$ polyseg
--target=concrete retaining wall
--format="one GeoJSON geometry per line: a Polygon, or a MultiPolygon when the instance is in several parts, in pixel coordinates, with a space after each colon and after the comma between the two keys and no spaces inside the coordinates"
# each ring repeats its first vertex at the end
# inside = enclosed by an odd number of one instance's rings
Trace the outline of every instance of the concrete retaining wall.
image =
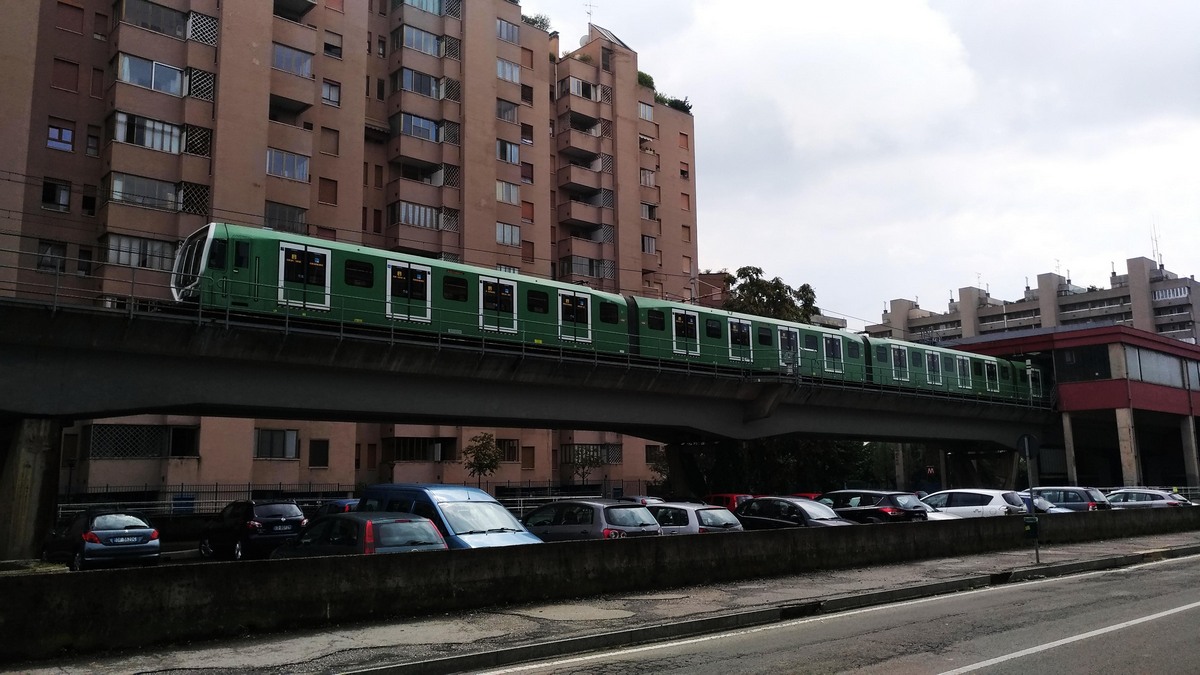
{"type": "MultiPolygon", "coordinates": [[[[575,542],[488,549],[390,555],[200,564],[0,577],[0,661],[236,635],[351,621],[376,620],[513,603],[537,602],[615,592],[646,591],[687,585],[970,554],[1029,546],[1021,516],[921,523],[771,531],[734,534],[575,542]]],[[[1041,542],[1045,545],[1200,529],[1200,508],[1063,514],[1041,517],[1041,542]]]]}

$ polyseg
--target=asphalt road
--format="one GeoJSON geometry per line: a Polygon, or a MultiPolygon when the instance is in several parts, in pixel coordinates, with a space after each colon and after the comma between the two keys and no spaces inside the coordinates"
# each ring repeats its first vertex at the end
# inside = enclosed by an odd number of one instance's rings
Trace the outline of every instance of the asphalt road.
{"type": "Polygon", "coordinates": [[[491,671],[495,673],[615,674],[634,673],[686,673],[690,675],[724,675],[747,673],[875,673],[891,675],[981,673],[1059,674],[1066,673],[1194,673],[1200,660],[1200,641],[1195,640],[1200,616],[1200,559],[1189,557],[1106,571],[1019,583],[716,634],[491,671]]]}

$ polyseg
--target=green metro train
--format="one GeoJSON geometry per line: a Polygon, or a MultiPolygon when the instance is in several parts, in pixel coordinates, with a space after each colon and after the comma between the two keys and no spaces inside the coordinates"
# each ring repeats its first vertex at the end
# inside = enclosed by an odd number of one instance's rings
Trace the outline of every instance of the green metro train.
{"type": "Polygon", "coordinates": [[[175,301],[247,315],[286,316],[383,328],[408,333],[518,343],[533,348],[576,351],[642,362],[791,375],[810,379],[1036,404],[1045,400],[1040,370],[1022,362],[891,339],[873,338],[847,331],[744,314],[690,304],[597,291],[583,286],[271,230],[212,222],[189,236],[179,248],[170,281],[175,301]]]}

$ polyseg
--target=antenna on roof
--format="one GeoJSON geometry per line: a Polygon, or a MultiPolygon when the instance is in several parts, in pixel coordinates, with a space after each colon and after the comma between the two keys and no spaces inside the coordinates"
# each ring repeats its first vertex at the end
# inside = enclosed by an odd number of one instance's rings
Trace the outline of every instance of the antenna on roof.
{"type": "Polygon", "coordinates": [[[592,21],[593,13],[595,6],[590,0],[584,3],[584,7],[586,8],[586,12],[588,19],[589,25],[592,21]]]}
{"type": "Polygon", "coordinates": [[[1152,224],[1152,247],[1154,259],[1161,268],[1163,264],[1162,257],[1158,239],[1156,225],[1152,224]]]}

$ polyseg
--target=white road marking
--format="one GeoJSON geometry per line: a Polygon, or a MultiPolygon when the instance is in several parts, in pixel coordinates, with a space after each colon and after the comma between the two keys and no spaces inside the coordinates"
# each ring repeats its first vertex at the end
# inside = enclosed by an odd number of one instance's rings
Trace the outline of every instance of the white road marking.
{"type": "MultiPolygon", "coordinates": [[[[893,603],[745,629],[681,640],[675,640],[619,650],[515,666],[510,668],[482,672],[477,675],[500,675],[545,669],[557,669],[562,666],[618,657],[662,649],[728,639],[763,632],[794,627],[810,623],[829,621],[866,613],[939,601],[971,594],[982,593],[1113,573],[1189,560],[1196,562],[1190,555],[1110,569],[1020,582],[940,595],[897,603],[893,603]]],[[[950,675],[984,667],[993,662],[985,662],[940,675],[950,675]]],[[[1200,605],[1199,602],[1163,614],[1180,612],[1200,605]]],[[[1053,643],[1042,648],[1031,648],[1035,651],[1058,646],[1053,643]]],[[[1160,617],[1155,615],[1128,624],[1160,617]]],[[[1082,639],[1086,636],[1079,636],[1069,640],[1082,639]]],[[[1008,658],[1017,658],[1020,652],[1008,658]]]]}

